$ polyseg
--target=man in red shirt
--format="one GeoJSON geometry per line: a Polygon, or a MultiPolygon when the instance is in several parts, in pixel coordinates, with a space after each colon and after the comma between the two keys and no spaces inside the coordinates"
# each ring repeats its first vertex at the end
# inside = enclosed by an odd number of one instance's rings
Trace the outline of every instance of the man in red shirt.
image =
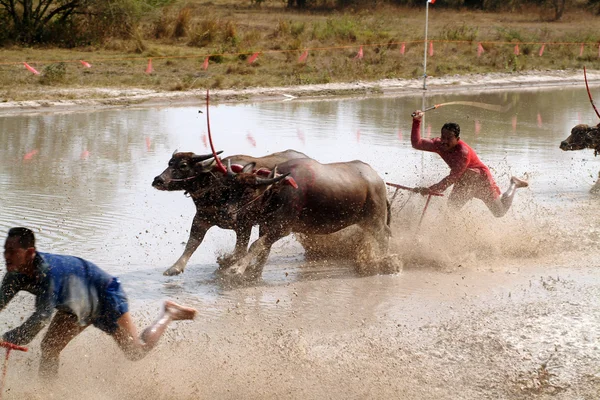
{"type": "Polygon", "coordinates": [[[431,192],[442,192],[452,185],[454,186],[449,198],[449,206],[458,209],[462,208],[470,199],[475,198],[481,199],[496,217],[503,217],[510,207],[517,188],[527,187],[529,183],[513,176],[510,180],[510,186],[503,195],[494,180],[487,166],[481,162],[473,149],[460,139],[460,126],[455,123],[445,123],[441,130],[441,137],[432,139],[422,139],[420,135],[421,123],[423,112],[417,109],[413,115],[413,122],[411,134],[412,147],[419,150],[434,152],[440,155],[450,168],[450,174],[444,178],[440,182],[429,187],[417,188],[418,192],[425,195],[431,192]]]}

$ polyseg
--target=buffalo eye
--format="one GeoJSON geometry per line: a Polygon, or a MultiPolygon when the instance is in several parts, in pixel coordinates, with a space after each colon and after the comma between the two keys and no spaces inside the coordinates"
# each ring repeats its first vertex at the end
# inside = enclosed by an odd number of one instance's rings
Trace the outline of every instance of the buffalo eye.
{"type": "Polygon", "coordinates": [[[186,163],[182,163],[179,165],[179,169],[188,169],[188,164],[186,163]]]}

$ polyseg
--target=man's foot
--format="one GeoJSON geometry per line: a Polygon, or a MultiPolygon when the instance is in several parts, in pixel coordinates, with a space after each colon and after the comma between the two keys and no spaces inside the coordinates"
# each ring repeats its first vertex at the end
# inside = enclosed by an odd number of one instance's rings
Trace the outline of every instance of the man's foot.
{"type": "Polygon", "coordinates": [[[528,187],[529,185],[527,181],[520,179],[514,176],[512,176],[511,179],[511,183],[514,183],[516,188],[521,188],[528,187]]]}
{"type": "Polygon", "coordinates": [[[167,312],[174,321],[179,320],[190,320],[194,319],[197,312],[197,310],[193,308],[180,305],[172,301],[166,300],[164,305],[166,314],[167,312]]]}

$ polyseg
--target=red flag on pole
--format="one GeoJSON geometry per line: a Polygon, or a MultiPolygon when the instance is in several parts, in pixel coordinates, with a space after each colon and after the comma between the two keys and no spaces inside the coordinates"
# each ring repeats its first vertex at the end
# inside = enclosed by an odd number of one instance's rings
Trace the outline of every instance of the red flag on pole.
{"type": "Polygon", "coordinates": [[[86,68],[91,68],[91,65],[87,62],[83,60],[79,60],[82,65],[86,68]]]}
{"type": "Polygon", "coordinates": [[[584,48],[584,43],[582,43],[580,48],[580,52],[579,56],[581,57],[583,56],[584,48]]]}
{"type": "Polygon", "coordinates": [[[479,58],[484,51],[484,49],[481,44],[482,43],[478,43],[477,51],[477,55],[479,58]]]}
{"type": "Polygon", "coordinates": [[[357,59],[362,59],[363,57],[363,48],[361,45],[357,54],[354,58],[357,59]]]}
{"type": "Polygon", "coordinates": [[[153,59],[149,58],[147,67],[145,71],[146,74],[150,74],[154,72],[152,65],[152,60],[153,59]]]}
{"type": "Polygon", "coordinates": [[[540,49],[539,52],[539,53],[540,58],[543,54],[545,49],[545,44],[543,44],[540,49]]]}
{"type": "Polygon", "coordinates": [[[516,44],[514,50],[514,55],[519,55],[520,53],[518,44],[516,44]]]}
{"type": "Polygon", "coordinates": [[[23,63],[27,70],[28,70],[32,73],[36,75],[39,75],[39,72],[34,68],[29,65],[25,62],[23,63]]]}
{"type": "Polygon", "coordinates": [[[298,62],[303,63],[301,62],[305,62],[308,56],[308,50],[305,50],[300,56],[298,60],[298,62]]]}
{"type": "Polygon", "coordinates": [[[206,57],[203,63],[203,67],[202,65],[203,70],[207,70],[209,63],[209,57],[206,57]]]}
{"type": "Polygon", "coordinates": [[[252,55],[252,56],[248,58],[248,64],[252,64],[257,58],[259,54],[258,52],[257,52],[252,55]]]}
{"type": "Polygon", "coordinates": [[[405,44],[404,41],[401,45],[400,52],[401,55],[404,55],[405,53],[405,44]]]}
{"type": "Polygon", "coordinates": [[[430,41],[429,50],[429,56],[433,56],[434,52],[433,47],[433,41],[430,41]]]}
{"type": "Polygon", "coordinates": [[[428,0],[428,3],[433,4],[434,4],[436,0],[428,0]]]}

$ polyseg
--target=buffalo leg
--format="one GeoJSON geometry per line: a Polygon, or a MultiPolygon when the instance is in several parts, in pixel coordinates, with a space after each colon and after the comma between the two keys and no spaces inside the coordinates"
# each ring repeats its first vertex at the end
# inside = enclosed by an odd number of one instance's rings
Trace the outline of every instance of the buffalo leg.
{"type": "Polygon", "coordinates": [[[278,240],[287,235],[281,232],[269,232],[265,234],[259,235],[259,237],[250,247],[247,254],[227,270],[227,273],[232,276],[241,276],[245,274],[247,269],[249,269],[253,277],[257,278],[262,273],[262,269],[268,258],[272,245],[278,240]],[[256,260],[253,264],[253,260],[256,260]]]}
{"type": "Polygon", "coordinates": [[[248,226],[236,230],[236,244],[233,253],[219,257],[217,261],[219,265],[219,270],[229,267],[235,263],[239,259],[247,254],[248,250],[248,246],[251,234],[252,226],[248,226]]]}
{"type": "Polygon", "coordinates": [[[183,272],[190,258],[198,247],[202,242],[206,233],[211,226],[195,217],[192,224],[189,238],[183,253],[173,266],[166,270],[162,275],[171,276],[179,274],[183,272]]]}

